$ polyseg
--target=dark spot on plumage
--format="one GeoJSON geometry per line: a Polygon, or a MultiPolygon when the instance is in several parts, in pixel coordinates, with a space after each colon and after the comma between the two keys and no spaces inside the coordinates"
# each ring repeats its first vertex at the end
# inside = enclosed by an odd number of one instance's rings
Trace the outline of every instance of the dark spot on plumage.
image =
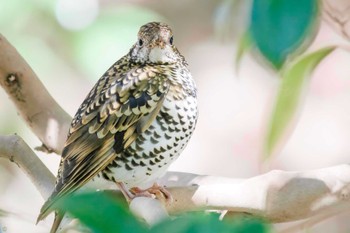
{"type": "Polygon", "coordinates": [[[145,138],[141,133],[138,137],[138,138],[141,142],[145,141],[145,138]]]}
{"type": "Polygon", "coordinates": [[[171,127],[168,128],[169,132],[174,132],[175,130],[175,128],[169,128],[171,127]]]}
{"type": "Polygon", "coordinates": [[[111,171],[109,167],[107,166],[104,170],[104,172],[111,173],[111,171]]]}
{"type": "Polygon", "coordinates": [[[181,132],[181,129],[179,128],[175,128],[176,133],[177,132],[181,132]]]}
{"type": "Polygon", "coordinates": [[[160,97],[164,94],[158,90],[157,90],[156,94],[159,98],[160,97]]]}
{"type": "Polygon", "coordinates": [[[159,157],[162,161],[164,158],[164,156],[160,155],[159,157]]]}
{"type": "Polygon", "coordinates": [[[142,158],[139,153],[134,153],[133,156],[135,159],[141,159],[142,158]]]}
{"type": "Polygon", "coordinates": [[[104,179],[109,180],[110,180],[109,176],[104,172],[102,172],[102,175],[104,179]]]}
{"type": "Polygon", "coordinates": [[[150,153],[149,151],[149,156],[152,158],[156,157],[158,155],[156,154],[155,153],[151,151],[150,153]]]}
{"type": "Polygon", "coordinates": [[[124,131],[122,132],[116,132],[114,136],[114,140],[115,142],[113,146],[114,151],[118,154],[122,152],[124,149],[123,140],[125,132],[124,131]]]}
{"type": "Polygon", "coordinates": [[[147,166],[146,165],[143,160],[140,160],[140,164],[138,165],[141,165],[143,167],[147,166]]]}
{"type": "Polygon", "coordinates": [[[170,111],[170,108],[167,107],[163,105],[162,108],[166,111],[170,111]]]}
{"type": "Polygon", "coordinates": [[[133,158],[131,161],[131,165],[135,167],[135,166],[139,166],[139,165],[133,158]]]}
{"type": "Polygon", "coordinates": [[[178,145],[179,144],[175,142],[173,145],[175,146],[173,147],[177,147],[178,145]]]}
{"type": "Polygon", "coordinates": [[[156,117],[156,121],[160,124],[162,123],[162,118],[160,114],[159,113],[156,117]]]}
{"type": "MultiPolygon", "coordinates": [[[[126,151],[127,154],[131,156],[132,154],[133,156],[136,152],[136,150],[134,148],[130,147],[128,147],[126,151]]],[[[129,156],[125,156],[128,157],[129,157],[129,156]]]]}
{"type": "Polygon", "coordinates": [[[178,113],[177,115],[179,119],[181,119],[185,117],[183,116],[182,115],[178,113]]]}
{"type": "Polygon", "coordinates": [[[177,142],[181,139],[179,137],[175,137],[175,141],[177,142]]]}
{"type": "Polygon", "coordinates": [[[139,135],[135,142],[136,142],[137,145],[143,145],[145,141],[145,140],[140,137],[142,135],[139,135]]]}
{"type": "Polygon", "coordinates": [[[130,165],[127,163],[125,163],[125,169],[129,171],[133,170],[132,166],[131,168],[130,165]]]}
{"type": "Polygon", "coordinates": [[[162,166],[163,165],[158,165],[158,168],[161,168],[162,166]]]}
{"type": "Polygon", "coordinates": [[[122,166],[118,163],[117,162],[117,158],[113,160],[109,166],[113,168],[113,167],[117,167],[118,168],[122,166]]]}
{"type": "Polygon", "coordinates": [[[185,137],[186,136],[180,136],[180,140],[183,140],[185,137]]]}
{"type": "Polygon", "coordinates": [[[149,167],[147,167],[148,172],[149,171],[151,171],[153,170],[149,167]]]}
{"type": "Polygon", "coordinates": [[[142,158],[148,159],[149,158],[149,154],[148,156],[144,151],[142,154],[142,158]]]}
{"type": "Polygon", "coordinates": [[[149,164],[151,165],[155,165],[155,162],[151,160],[148,161],[150,161],[149,164]]]}
{"type": "Polygon", "coordinates": [[[155,162],[158,163],[162,161],[158,158],[155,158],[155,162]]]}
{"type": "Polygon", "coordinates": [[[172,146],[168,145],[167,144],[167,149],[170,150],[173,148],[172,146]]]}
{"type": "Polygon", "coordinates": [[[166,152],[166,149],[162,147],[160,147],[160,151],[162,152],[166,152]]]}
{"type": "Polygon", "coordinates": [[[146,175],[148,176],[152,175],[151,174],[147,172],[146,175]]]}
{"type": "Polygon", "coordinates": [[[180,119],[180,124],[182,125],[186,124],[184,123],[186,122],[180,119]]]}
{"type": "Polygon", "coordinates": [[[156,139],[159,139],[161,137],[155,130],[153,134],[156,139]]]}
{"type": "Polygon", "coordinates": [[[168,140],[172,138],[172,137],[167,134],[167,133],[164,133],[165,138],[168,140]]]}
{"type": "Polygon", "coordinates": [[[160,112],[160,116],[164,119],[167,124],[171,124],[173,120],[173,119],[167,112],[161,111],[160,112]]]}
{"type": "Polygon", "coordinates": [[[161,151],[159,149],[155,148],[153,149],[155,150],[153,150],[156,155],[157,153],[157,155],[161,153],[161,151]]]}
{"type": "Polygon", "coordinates": [[[122,155],[122,157],[129,158],[133,156],[134,155],[128,152],[130,151],[125,151],[122,155]]]}
{"type": "Polygon", "coordinates": [[[121,161],[122,163],[126,163],[130,161],[124,156],[122,156],[115,159],[118,161],[121,161]]]}
{"type": "Polygon", "coordinates": [[[147,135],[151,135],[153,133],[149,130],[146,130],[145,133],[147,135]]]}
{"type": "Polygon", "coordinates": [[[144,91],[139,98],[135,98],[134,96],[130,96],[129,99],[129,104],[131,108],[134,108],[138,106],[140,107],[146,105],[147,101],[151,100],[151,98],[148,94],[147,95],[144,91]]]}
{"type": "Polygon", "coordinates": [[[167,129],[165,125],[161,124],[160,125],[160,126],[162,130],[162,131],[166,131],[167,129]]]}
{"type": "Polygon", "coordinates": [[[136,141],[135,146],[136,150],[138,151],[142,151],[144,148],[137,142],[136,141]]]}
{"type": "Polygon", "coordinates": [[[151,136],[150,140],[152,144],[157,144],[159,141],[152,137],[151,136]]]}

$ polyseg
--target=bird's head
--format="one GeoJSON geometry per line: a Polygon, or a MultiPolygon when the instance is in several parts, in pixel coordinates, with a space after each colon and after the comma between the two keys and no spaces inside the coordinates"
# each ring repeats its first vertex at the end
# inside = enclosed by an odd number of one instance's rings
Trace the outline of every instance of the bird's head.
{"type": "Polygon", "coordinates": [[[166,63],[175,63],[178,57],[177,51],[173,44],[174,39],[172,31],[170,27],[166,24],[158,22],[152,22],[146,24],[141,27],[138,33],[138,39],[137,41],[131,50],[131,58],[136,61],[134,62],[163,64],[166,63]]]}

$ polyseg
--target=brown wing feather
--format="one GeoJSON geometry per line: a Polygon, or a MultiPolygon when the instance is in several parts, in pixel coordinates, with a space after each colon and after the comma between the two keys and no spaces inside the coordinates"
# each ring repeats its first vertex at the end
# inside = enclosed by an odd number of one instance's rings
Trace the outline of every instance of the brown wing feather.
{"type": "Polygon", "coordinates": [[[143,66],[145,67],[133,68],[127,72],[116,73],[110,77],[113,67],[96,84],[80,107],[73,120],[63,152],[55,189],[51,196],[43,206],[39,215],[38,220],[45,218],[54,208],[53,205],[55,201],[64,195],[72,192],[81,187],[113,161],[117,155],[131,144],[136,138],[135,134],[139,134],[146,130],[154,119],[159,110],[165,95],[168,90],[168,83],[166,78],[161,71],[152,66],[143,66]]]}

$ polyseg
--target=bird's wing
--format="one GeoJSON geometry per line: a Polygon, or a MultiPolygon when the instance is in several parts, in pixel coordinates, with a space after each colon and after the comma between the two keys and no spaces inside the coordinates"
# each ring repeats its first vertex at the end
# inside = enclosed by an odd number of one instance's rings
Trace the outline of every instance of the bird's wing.
{"type": "Polygon", "coordinates": [[[114,160],[117,154],[121,152],[126,148],[135,140],[137,136],[148,128],[158,113],[169,87],[166,75],[157,68],[149,66],[134,68],[127,72],[112,76],[107,74],[101,78],[91,91],[80,107],[72,122],[68,137],[63,152],[54,192],[42,208],[38,220],[45,218],[52,210],[52,206],[55,201],[62,196],[78,189],[101,171],[114,160]]]}

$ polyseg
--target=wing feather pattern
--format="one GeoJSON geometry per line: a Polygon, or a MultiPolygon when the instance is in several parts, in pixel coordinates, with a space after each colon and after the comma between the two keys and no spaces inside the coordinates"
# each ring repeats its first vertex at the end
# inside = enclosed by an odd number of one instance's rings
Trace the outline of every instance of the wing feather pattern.
{"type": "Polygon", "coordinates": [[[42,207],[38,221],[44,218],[55,209],[53,204],[59,198],[76,190],[85,184],[113,161],[119,153],[126,149],[137,137],[141,133],[147,129],[158,113],[169,87],[167,79],[163,72],[153,66],[145,66],[141,67],[136,67],[127,72],[115,73],[111,76],[111,71],[116,70],[114,66],[99,80],[80,107],[73,120],[71,126],[62,156],[55,189],[51,196],[42,207]]]}

